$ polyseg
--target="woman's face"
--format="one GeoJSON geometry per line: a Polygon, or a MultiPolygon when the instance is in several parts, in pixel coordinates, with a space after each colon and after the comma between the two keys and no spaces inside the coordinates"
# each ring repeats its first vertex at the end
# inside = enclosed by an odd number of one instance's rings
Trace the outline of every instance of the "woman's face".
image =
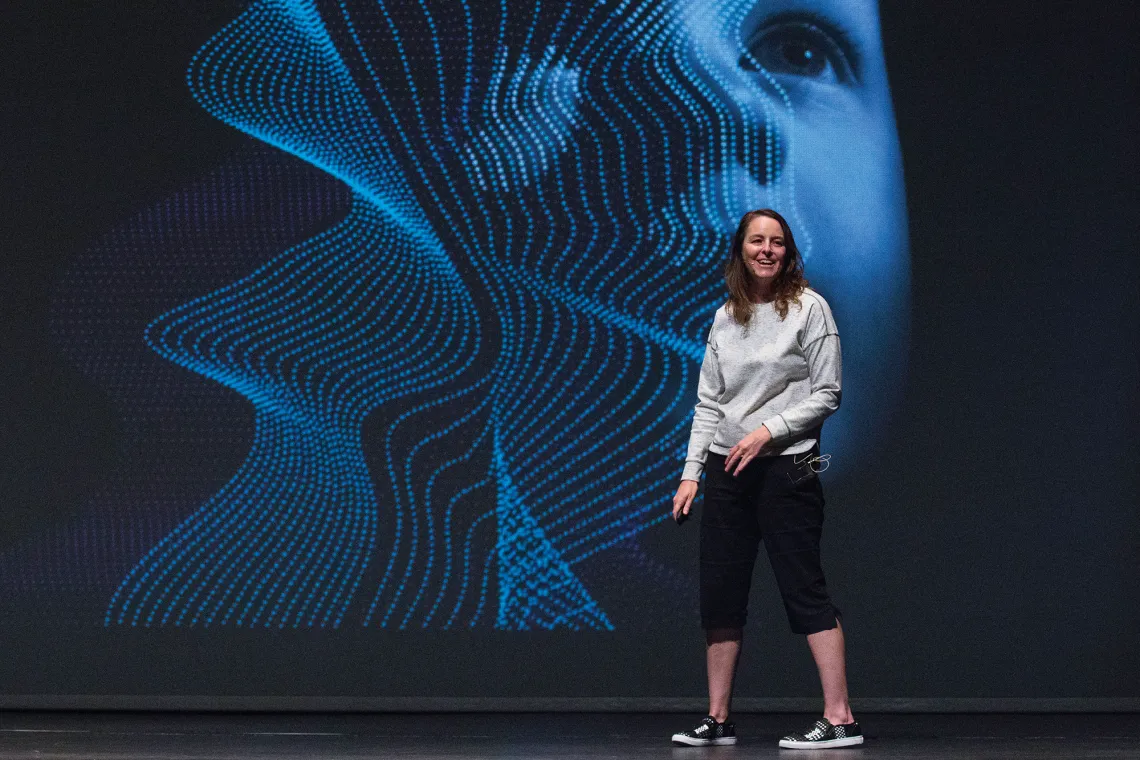
{"type": "Polygon", "coordinates": [[[781,269],[786,253],[785,241],[782,227],[775,219],[765,216],[758,216],[749,221],[742,247],[742,256],[750,274],[754,285],[763,290],[769,287],[781,269]]]}

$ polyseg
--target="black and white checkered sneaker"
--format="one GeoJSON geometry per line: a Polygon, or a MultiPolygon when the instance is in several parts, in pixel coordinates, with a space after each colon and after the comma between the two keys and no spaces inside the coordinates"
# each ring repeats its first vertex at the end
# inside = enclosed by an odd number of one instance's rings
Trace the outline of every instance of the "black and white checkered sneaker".
{"type": "Polygon", "coordinates": [[[779,743],[780,748],[801,749],[816,749],[845,747],[863,744],[863,736],[857,722],[841,725],[834,725],[825,719],[819,719],[810,727],[802,733],[796,734],[790,734],[782,738],[779,743]]]}
{"type": "Polygon", "coordinates": [[[730,722],[718,723],[711,715],[701,721],[695,728],[674,734],[671,739],[674,744],[692,746],[731,745],[736,743],[734,724],[730,722]]]}

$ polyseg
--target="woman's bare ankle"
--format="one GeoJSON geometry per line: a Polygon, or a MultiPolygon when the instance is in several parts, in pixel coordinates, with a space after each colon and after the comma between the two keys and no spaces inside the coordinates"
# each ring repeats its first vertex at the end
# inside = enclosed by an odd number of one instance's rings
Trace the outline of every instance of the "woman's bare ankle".
{"type": "Polygon", "coordinates": [[[847,725],[855,722],[853,715],[848,707],[845,711],[840,709],[825,712],[823,718],[833,725],[847,725]]]}

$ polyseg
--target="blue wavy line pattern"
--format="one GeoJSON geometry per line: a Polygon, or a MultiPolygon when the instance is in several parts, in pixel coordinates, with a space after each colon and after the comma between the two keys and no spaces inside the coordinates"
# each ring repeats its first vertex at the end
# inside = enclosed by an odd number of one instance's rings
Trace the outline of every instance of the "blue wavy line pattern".
{"type": "Polygon", "coordinates": [[[198,102],[219,120],[321,169],[351,188],[352,210],[342,222],[279,254],[240,280],[165,312],[147,327],[145,341],[160,357],[238,392],[255,407],[255,433],[247,458],[229,482],[149,550],[122,579],[106,607],[105,625],[180,626],[462,628],[607,630],[615,626],[575,568],[664,519],[683,455],[707,324],[722,297],[723,230],[744,208],[767,205],[784,209],[810,251],[810,230],[798,221],[793,142],[777,125],[795,114],[774,79],[763,109],[744,108],[692,43],[692,24],[732,41],[752,2],[536,2],[533,6],[469,0],[257,0],[206,44],[191,62],[187,81],[198,102]],[[740,165],[750,168],[751,184],[733,174],[740,165]],[[680,177],[708,177],[695,189],[680,177]]]}

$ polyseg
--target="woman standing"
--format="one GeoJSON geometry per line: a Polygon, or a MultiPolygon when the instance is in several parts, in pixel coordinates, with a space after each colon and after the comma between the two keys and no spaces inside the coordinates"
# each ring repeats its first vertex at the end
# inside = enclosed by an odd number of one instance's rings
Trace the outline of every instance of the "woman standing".
{"type": "Polygon", "coordinates": [[[826,300],[808,286],[790,227],[780,213],[766,209],[745,213],[734,236],[726,276],[730,299],[716,312],[701,369],[693,424],[682,481],[673,502],[673,517],[681,522],[689,514],[702,470],[706,472],[706,491],[700,538],[700,611],[706,635],[710,714],[695,728],[673,735],[674,743],[690,745],[735,744],[734,726],[728,720],[734,676],[739,657],[752,573],[761,540],[765,545],[793,632],[806,635],[820,675],[825,701],[824,717],[804,732],[783,737],[781,748],[823,748],[862,744],[863,737],[848,704],[843,636],[839,611],[830,601],[819,559],[824,500],[818,472],[827,465],[818,448],[822,424],[839,406],[841,394],[841,352],[837,328],[826,300]]]}

